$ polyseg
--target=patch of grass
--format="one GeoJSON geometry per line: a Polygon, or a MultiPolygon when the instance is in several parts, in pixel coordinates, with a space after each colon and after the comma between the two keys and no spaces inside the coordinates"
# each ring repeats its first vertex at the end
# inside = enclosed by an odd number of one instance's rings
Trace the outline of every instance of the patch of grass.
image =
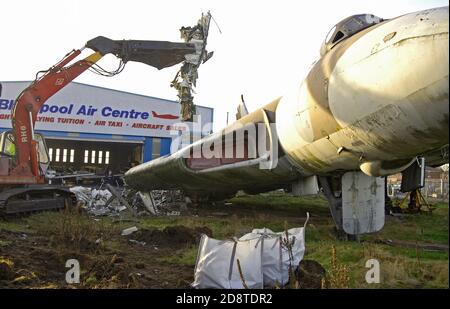
{"type": "Polygon", "coordinates": [[[0,238],[0,247],[5,246],[6,246],[12,243],[12,241],[5,240],[1,240],[0,238]]]}
{"type": "Polygon", "coordinates": [[[449,252],[437,251],[429,251],[419,248],[418,251],[414,248],[406,248],[386,246],[385,249],[388,253],[389,252],[394,255],[400,255],[408,258],[415,259],[417,258],[417,254],[418,254],[420,259],[429,260],[444,260],[444,261],[449,259],[449,252]]]}
{"type": "MultiPolygon", "coordinates": [[[[409,255],[404,254],[405,248],[396,248],[385,245],[352,243],[331,241],[308,242],[308,235],[307,237],[305,259],[312,259],[318,262],[332,275],[336,273],[330,259],[330,251],[334,244],[336,248],[336,257],[340,265],[345,265],[348,271],[349,281],[348,287],[354,288],[448,288],[449,284],[448,275],[448,253],[446,260],[435,260],[423,252],[419,253],[419,261],[415,253],[409,251],[409,255]],[[369,269],[365,267],[366,260],[376,258],[380,264],[380,284],[368,284],[365,280],[366,273],[369,269]]],[[[337,287],[341,287],[338,283],[337,287]]]]}
{"type": "Polygon", "coordinates": [[[192,228],[204,226],[208,226],[213,232],[214,237],[227,237],[231,236],[231,229],[233,229],[230,225],[230,219],[215,218],[193,217],[183,216],[175,218],[160,217],[154,218],[146,218],[141,221],[138,225],[138,227],[145,228],[154,228],[163,229],[169,226],[182,225],[187,226],[192,228]]]}
{"type": "MultiPolygon", "coordinates": [[[[257,214],[253,216],[244,216],[240,217],[236,215],[232,215],[227,217],[204,217],[182,216],[174,218],[170,217],[151,217],[140,220],[142,221],[136,226],[143,228],[157,228],[162,229],[168,226],[180,225],[184,225],[192,228],[206,226],[210,228],[213,232],[213,237],[221,239],[225,238],[238,237],[248,232],[257,227],[266,227],[276,231],[280,231],[284,230],[285,218],[281,219],[278,218],[274,220],[273,216],[262,214],[257,214]]],[[[288,221],[288,228],[297,227],[303,224],[303,220],[299,221],[297,219],[288,221]]]]}
{"type": "Polygon", "coordinates": [[[262,209],[283,211],[308,212],[314,211],[316,213],[329,214],[327,200],[322,195],[316,196],[297,197],[286,193],[276,191],[274,192],[266,193],[255,195],[251,195],[241,194],[229,200],[231,202],[237,205],[244,206],[254,209],[262,209]]]}
{"type": "Polygon", "coordinates": [[[48,236],[53,244],[59,246],[61,245],[78,251],[86,249],[92,249],[96,247],[95,242],[98,239],[109,238],[112,233],[119,233],[119,228],[107,220],[96,221],[85,214],[81,214],[74,210],[66,210],[59,212],[44,212],[30,216],[27,220],[28,225],[39,234],[48,236]]]}
{"type": "Polygon", "coordinates": [[[124,250],[124,244],[118,240],[116,239],[102,239],[102,243],[101,241],[103,247],[113,251],[115,252],[119,252],[122,250],[124,250]]]}
{"type": "Polygon", "coordinates": [[[436,202],[438,203],[434,203],[433,206],[434,207],[440,209],[438,208],[448,209],[449,207],[449,206],[448,202],[436,202]]]}
{"type": "Polygon", "coordinates": [[[157,258],[158,261],[165,262],[170,264],[181,265],[190,266],[194,267],[195,265],[198,250],[197,246],[192,246],[187,248],[179,250],[178,250],[172,255],[159,258],[157,258]]]}
{"type": "MultiPolygon", "coordinates": [[[[183,225],[190,227],[197,227],[208,226],[213,232],[213,237],[221,239],[239,236],[249,232],[254,228],[259,228],[266,227],[275,231],[280,231],[284,230],[286,220],[288,228],[297,227],[303,225],[304,220],[298,216],[290,216],[290,212],[294,211],[298,214],[309,212],[316,214],[325,212],[329,217],[329,212],[326,200],[322,197],[294,197],[288,194],[273,192],[272,193],[256,195],[241,195],[230,200],[234,204],[231,209],[227,208],[229,212],[233,213],[233,209],[239,210],[248,209],[253,211],[247,215],[235,214],[226,217],[202,216],[148,217],[140,218],[139,223],[127,223],[121,224],[125,227],[135,225],[139,228],[154,228],[163,229],[168,226],[183,225]],[[286,211],[286,217],[282,218],[277,215],[275,219],[273,214],[266,212],[273,210],[286,211]]],[[[323,235],[327,237],[333,237],[328,231],[315,229],[313,233],[319,238],[323,235]]],[[[311,218],[310,222],[313,223],[316,218],[311,218]]]]}
{"type": "Polygon", "coordinates": [[[430,214],[423,213],[421,214],[404,214],[399,217],[386,216],[386,223],[383,229],[376,233],[369,235],[365,235],[363,239],[371,240],[378,239],[395,239],[409,241],[415,241],[429,243],[449,244],[449,209],[448,204],[440,203],[438,207],[430,214]]]}
{"type": "Polygon", "coordinates": [[[31,233],[32,231],[23,219],[19,219],[15,218],[13,219],[9,218],[5,219],[6,218],[0,218],[0,230],[4,230],[12,232],[23,233],[31,233]]]}

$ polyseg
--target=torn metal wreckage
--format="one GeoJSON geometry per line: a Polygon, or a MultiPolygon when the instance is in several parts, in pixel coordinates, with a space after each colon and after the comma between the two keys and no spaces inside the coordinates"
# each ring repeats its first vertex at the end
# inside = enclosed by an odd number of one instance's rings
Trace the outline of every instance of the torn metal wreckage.
{"type": "Polygon", "coordinates": [[[155,190],[144,193],[130,190],[125,187],[113,186],[107,183],[103,183],[97,188],[82,186],[74,186],[69,189],[75,195],[80,207],[85,210],[88,214],[95,216],[120,216],[123,211],[130,213],[134,216],[143,216],[147,215],[160,216],[164,215],[169,216],[178,216],[187,209],[187,205],[190,201],[178,190],[155,190]]]}
{"type": "Polygon", "coordinates": [[[182,121],[192,121],[195,113],[195,106],[193,102],[193,98],[192,93],[195,93],[193,89],[196,85],[196,82],[198,78],[198,69],[202,63],[206,62],[213,56],[213,52],[207,52],[206,47],[210,24],[212,16],[209,11],[206,15],[202,15],[197,24],[192,27],[181,27],[180,31],[182,39],[187,43],[193,44],[195,47],[195,53],[186,55],[182,66],[171,83],[171,87],[175,88],[178,92],[178,96],[181,107],[181,115],[182,121]]]}

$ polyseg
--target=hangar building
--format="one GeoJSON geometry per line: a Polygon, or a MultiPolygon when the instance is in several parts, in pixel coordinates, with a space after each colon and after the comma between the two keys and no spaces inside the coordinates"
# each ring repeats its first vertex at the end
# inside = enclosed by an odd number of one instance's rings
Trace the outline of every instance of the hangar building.
{"type": "MultiPolygon", "coordinates": [[[[127,170],[131,162],[136,161],[140,163],[145,162],[169,153],[172,142],[182,128],[180,116],[180,106],[178,102],[84,84],[72,82],[48,100],[39,113],[35,128],[37,132],[42,133],[46,139],[52,168],[58,171],[81,171],[99,172],[109,167],[116,172],[127,170]]],[[[2,93],[0,99],[0,132],[11,129],[11,111],[16,98],[30,83],[26,81],[14,82],[2,82],[2,93]]],[[[208,107],[196,106],[196,114],[201,116],[201,123],[211,125],[199,126],[188,124],[194,135],[203,136],[210,134],[212,129],[213,109],[208,107]]]]}

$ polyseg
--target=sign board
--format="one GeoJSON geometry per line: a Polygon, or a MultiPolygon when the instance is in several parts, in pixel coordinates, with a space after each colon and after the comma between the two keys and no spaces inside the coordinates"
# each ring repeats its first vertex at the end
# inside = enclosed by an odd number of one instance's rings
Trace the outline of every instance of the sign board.
{"type": "MultiPolygon", "coordinates": [[[[201,118],[201,125],[192,126],[192,123],[182,125],[180,118],[180,106],[177,102],[83,84],[72,82],[49,99],[39,111],[35,129],[37,130],[105,134],[162,137],[175,137],[177,132],[186,130],[186,125],[197,134],[201,131],[202,135],[208,135],[212,129],[213,109],[197,106],[197,113],[201,118]]],[[[1,82],[3,88],[0,100],[0,128],[11,128],[11,110],[19,93],[28,86],[31,82],[1,82]]]]}

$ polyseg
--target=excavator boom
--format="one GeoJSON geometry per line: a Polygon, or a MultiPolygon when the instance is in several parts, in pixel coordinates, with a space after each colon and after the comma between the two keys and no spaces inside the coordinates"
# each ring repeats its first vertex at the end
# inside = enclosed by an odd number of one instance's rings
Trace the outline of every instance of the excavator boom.
{"type": "Polygon", "coordinates": [[[101,53],[96,52],[84,59],[80,60],[69,66],[65,67],[68,63],[78,56],[82,52],[79,50],[75,50],[67,54],[65,58],[47,71],[44,75],[37,79],[20,94],[12,111],[12,124],[16,150],[16,155],[17,163],[12,172],[15,176],[30,176],[30,172],[36,179],[36,183],[41,183],[44,181],[43,176],[39,174],[38,158],[36,144],[34,140],[34,127],[37,115],[40,109],[47,100],[86,70],[102,57],[101,53]]]}

